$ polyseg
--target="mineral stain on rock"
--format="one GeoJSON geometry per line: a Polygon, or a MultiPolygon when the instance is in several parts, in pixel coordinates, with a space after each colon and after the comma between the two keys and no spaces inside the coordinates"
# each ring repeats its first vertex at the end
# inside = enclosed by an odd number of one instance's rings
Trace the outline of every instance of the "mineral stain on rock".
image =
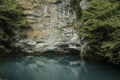
{"type": "Polygon", "coordinates": [[[49,51],[62,52],[60,53],[66,52],[64,53],[68,52],[68,54],[71,50],[72,49],[78,52],[80,48],[79,49],[80,40],[77,32],[73,27],[67,26],[73,23],[72,22],[76,19],[76,15],[72,12],[71,13],[70,4],[70,0],[28,0],[19,0],[19,4],[23,7],[24,11],[24,15],[25,14],[27,19],[27,23],[29,23],[33,28],[34,29],[26,32],[25,33],[27,36],[27,38],[21,39],[17,42],[16,42],[15,46],[18,47],[22,47],[22,51],[30,53],[39,53],[49,51]],[[59,47],[63,45],[67,45],[67,47],[59,47]]]}

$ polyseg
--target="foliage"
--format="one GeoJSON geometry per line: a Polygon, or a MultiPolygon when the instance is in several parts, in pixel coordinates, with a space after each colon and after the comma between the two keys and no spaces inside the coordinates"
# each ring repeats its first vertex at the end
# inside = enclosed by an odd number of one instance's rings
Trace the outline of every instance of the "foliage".
{"type": "Polygon", "coordinates": [[[80,19],[82,11],[80,5],[80,1],[82,0],[70,0],[70,6],[74,14],[74,10],[75,12],[78,20],[79,19],[80,19]]]}
{"type": "Polygon", "coordinates": [[[87,9],[83,11],[83,15],[81,19],[81,25],[79,26],[80,30],[80,35],[85,37],[86,42],[90,47],[90,51],[89,49],[87,55],[95,55],[109,59],[107,60],[114,63],[120,63],[120,1],[118,0],[91,0],[87,9]]]}
{"type": "Polygon", "coordinates": [[[21,7],[17,5],[16,0],[0,0],[0,49],[1,53],[0,55],[2,55],[2,54],[7,52],[7,53],[12,51],[12,47],[10,45],[13,40],[14,42],[13,37],[14,36],[16,35],[16,30],[22,28],[24,25],[24,21],[22,8],[21,7]]]}

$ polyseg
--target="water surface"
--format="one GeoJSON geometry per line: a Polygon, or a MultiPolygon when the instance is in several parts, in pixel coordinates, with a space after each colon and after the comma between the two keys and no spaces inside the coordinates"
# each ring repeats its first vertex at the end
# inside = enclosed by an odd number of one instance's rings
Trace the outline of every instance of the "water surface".
{"type": "Polygon", "coordinates": [[[8,80],[120,80],[120,69],[116,67],[111,67],[113,66],[103,64],[89,63],[85,63],[85,62],[80,60],[78,56],[56,56],[50,55],[52,56],[44,56],[36,57],[30,56],[19,58],[14,58],[5,60],[0,62],[0,75],[4,77],[8,80]]]}

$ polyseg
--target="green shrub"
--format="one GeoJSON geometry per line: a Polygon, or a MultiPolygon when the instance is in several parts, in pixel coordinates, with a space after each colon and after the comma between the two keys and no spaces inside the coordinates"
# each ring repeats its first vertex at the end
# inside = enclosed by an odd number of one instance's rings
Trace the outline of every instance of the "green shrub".
{"type": "Polygon", "coordinates": [[[101,57],[109,59],[107,60],[114,63],[120,63],[120,1],[118,0],[91,0],[87,9],[83,11],[83,15],[81,19],[81,25],[79,26],[80,32],[80,36],[84,36],[86,41],[85,42],[89,45],[91,50],[86,54],[91,55],[97,55],[101,57]]]}
{"type": "Polygon", "coordinates": [[[24,23],[25,18],[24,17],[22,8],[17,4],[16,0],[0,0],[0,51],[1,51],[0,55],[6,53],[11,52],[12,50],[12,49],[11,45],[14,40],[13,37],[17,34],[14,32],[20,29],[24,27],[22,26],[26,27],[24,23]]]}

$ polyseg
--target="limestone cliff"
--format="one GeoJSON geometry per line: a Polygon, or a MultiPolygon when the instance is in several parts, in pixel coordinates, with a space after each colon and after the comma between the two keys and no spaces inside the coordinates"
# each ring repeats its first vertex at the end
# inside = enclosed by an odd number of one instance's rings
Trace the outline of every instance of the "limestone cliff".
{"type": "Polygon", "coordinates": [[[69,2],[71,1],[69,0],[18,0],[19,4],[20,5],[21,5],[24,10],[24,14],[26,15],[27,20],[26,22],[32,26],[33,30],[26,31],[25,33],[27,36],[27,38],[21,39],[17,42],[16,42],[15,46],[17,47],[21,47],[23,52],[34,53],[39,53],[52,51],[57,52],[63,52],[68,53],[70,52],[77,53],[73,51],[79,51],[80,47],[80,40],[76,30],[72,27],[68,26],[76,19],[76,17],[75,13],[71,11],[69,2]]]}

